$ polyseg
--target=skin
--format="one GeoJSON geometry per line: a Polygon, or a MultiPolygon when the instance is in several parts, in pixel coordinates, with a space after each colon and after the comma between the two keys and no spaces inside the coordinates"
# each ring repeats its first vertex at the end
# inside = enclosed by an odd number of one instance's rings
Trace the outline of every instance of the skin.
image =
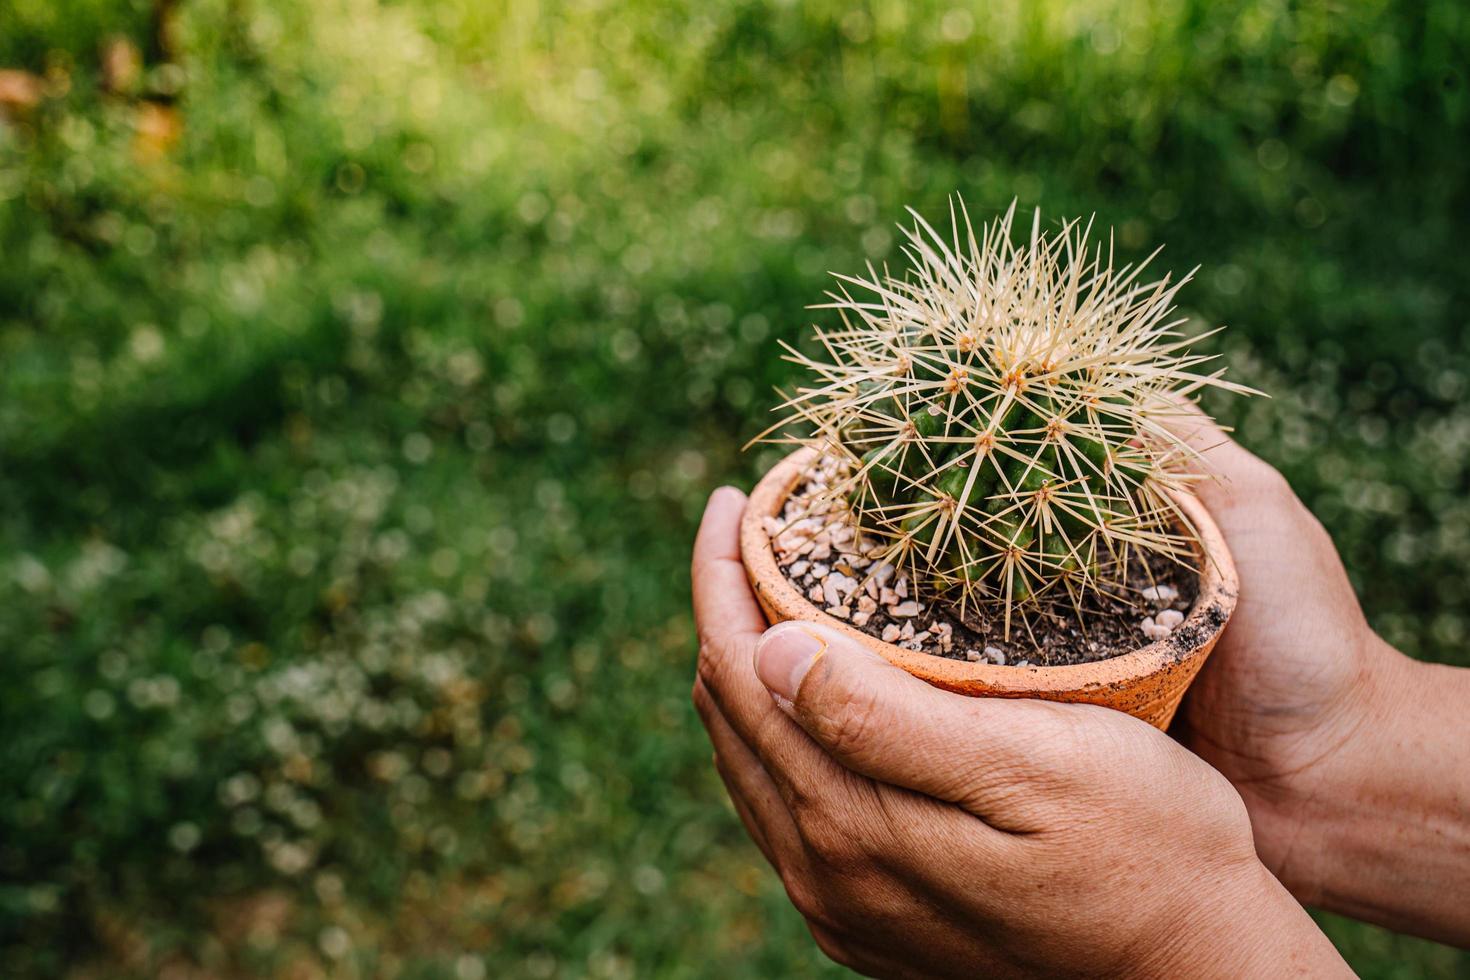
{"type": "Polygon", "coordinates": [[[1225,479],[1203,493],[1229,539],[1244,583],[1237,614],[1185,704],[1179,742],[1126,715],[1092,706],[968,698],[933,689],[836,634],[805,623],[767,627],[739,562],[738,527],[745,496],[727,487],[712,496],[696,543],[692,574],[701,652],[694,696],[734,806],[826,954],[860,972],[882,976],[1101,974],[1160,976],[1348,975],[1348,969],[1292,896],[1437,938],[1465,941],[1468,922],[1452,896],[1470,893],[1465,841],[1467,791],[1455,749],[1463,750],[1464,672],[1418,665],[1389,650],[1368,631],[1330,542],[1274,471],[1201,422],[1187,433],[1225,479]]]}
{"type": "Polygon", "coordinates": [[[1347,975],[1346,967],[1304,912],[1257,860],[1244,803],[1226,780],[1161,732],[1136,719],[1103,708],[961,697],[934,689],[835,634],[807,625],[785,624],[768,631],[738,563],[737,527],[744,496],[727,489],[713,497],[695,550],[695,597],[702,647],[694,698],[716,749],[716,763],[746,828],[775,868],[822,950],[841,964],[879,976],[1067,975],[1186,976],[1347,975]]]}
{"type": "Polygon", "coordinates": [[[1470,945],[1470,817],[1470,730],[1465,720],[1470,704],[1470,670],[1414,661],[1390,647],[1369,628],[1329,535],[1275,470],[1226,436],[1198,412],[1177,427],[1222,478],[1197,489],[1226,537],[1240,573],[1241,590],[1235,614],[1185,702],[1174,734],[1231,781],[1246,802],[1261,859],[1299,900],[1356,918],[1451,944],[1470,945]]]}

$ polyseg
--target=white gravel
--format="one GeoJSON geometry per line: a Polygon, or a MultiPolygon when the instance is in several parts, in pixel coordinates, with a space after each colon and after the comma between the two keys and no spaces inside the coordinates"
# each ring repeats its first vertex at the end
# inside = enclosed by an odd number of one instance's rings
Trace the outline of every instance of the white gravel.
{"type": "MultiPolygon", "coordinates": [[[[814,603],[834,617],[864,628],[880,613],[891,620],[881,630],[881,640],[915,650],[953,654],[956,645],[951,625],[932,620],[925,628],[915,623],[926,611],[925,604],[910,596],[913,588],[907,576],[891,562],[882,559],[882,542],[864,544],[849,522],[844,502],[819,499],[822,491],[842,478],[836,460],[822,463],[789,497],[779,517],[766,517],[763,523],[778,561],[788,577],[814,603]]],[[[1139,632],[1150,641],[1166,638],[1186,617],[1177,587],[1158,583],[1139,590],[1139,596],[1152,612],[1138,623],[1139,632]]],[[[981,650],[963,649],[964,660],[1005,665],[1009,660],[1002,648],[986,645],[981,650]]],[[[1028,660],[1015,660],[1015,666],[1028,666],[1028,660]]]]}
{"type": "Polygon", "coordinates": [[[1151,641],[1161,640],[1168,637],[1172,631],[1171,628],[1158,624],[1153,617],[1145,617],[1139,624],[1140,631],[1151,641]]]}
{"type": "Polygon", "coordinates": [[[1154,603],[1170,604],[1178,600],[1179,596],[1178,590],[1172,586],[1165,584],[1145,587],[1140,593],[1143,598],[1154,603]]]}

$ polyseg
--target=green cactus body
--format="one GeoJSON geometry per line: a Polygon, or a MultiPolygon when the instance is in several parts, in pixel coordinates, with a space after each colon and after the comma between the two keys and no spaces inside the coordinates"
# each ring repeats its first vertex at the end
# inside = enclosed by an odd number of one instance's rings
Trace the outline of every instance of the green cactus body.
{"type": "Polygon", "coordinates": [[[1187,486],[1191,451],[1166,425],[1184,412],[1175,393],[1209,386],[1248,392],[1198,368],[1211,358],[1188,352],[1168,318],[1179,282],[1140,283],[1137,268],[1114,268],[1100,249],[1089,253],[1088,231],[1069,221],[1053,236],[1042,235],[1038,218],[1025,245],[1012,244],[1013,207],[979,234],[952,210],[953,238],[947,241],[917,215],[908,237],[912,267],[907,279],[844,280],[881,296],[881,302],[853,300],[844,288],[829,305],[845,313],[843,331],[819,334],[833,360],[821,362],[797,355],[822,381],[789,401],[790,421],[807,423],[814,434],[796,440],[849,458],[851,479],[830,491],[847,505],[860,532],[883,544],[887,558],[919,573],[918,580],[951,601],[1003,604],[1008,627],[1012,611],[1061,590],[1100,588],[1123,580],[1123,557],[1137,549],[1181,556],[1190,548],[1171,493],[1187,486]]]}

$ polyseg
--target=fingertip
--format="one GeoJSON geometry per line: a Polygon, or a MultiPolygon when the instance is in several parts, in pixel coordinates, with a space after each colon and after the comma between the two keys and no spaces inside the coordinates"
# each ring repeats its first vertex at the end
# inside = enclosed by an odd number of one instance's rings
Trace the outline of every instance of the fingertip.
{"type": "Polygon", "coordinates": [[[701,552],[722,554],[733,549],[739,523],[744,511],[746,496],[735,487],[726,485],[717,488],[710,494],[700,521],[696,542],[696,561],[701,552]]]}
{"type": "Polygon", "coordinates": [[[716,636],[724,639],[745,638],[765,628],[766,621],[750,585],[741,558],[740,532],[746,497],[734,487],[720,487],[711,494],[695,538],[691,560],[692,588],[696,620],[702,642],[716,636]]]}
{"type": "Polygon", "coordinates": [[[756,674],[782,708],[789,714],[802,689],[802,684],[817,662],[832,658],[832,665],[839,669],[851,659],[875,661],[886,667],[891,665],[867,646],[841,631],[817,623],[795,620],[778,623],[770,627],[761,635],[754,650],[753,665],[756,674]]]}
{"type": "Polygon", "coordinates": [[[743,509],[748,496],[737,487],[728,484],[717,487],[711,494],[707,503],[707,509],[737,507],[743,509]]]}

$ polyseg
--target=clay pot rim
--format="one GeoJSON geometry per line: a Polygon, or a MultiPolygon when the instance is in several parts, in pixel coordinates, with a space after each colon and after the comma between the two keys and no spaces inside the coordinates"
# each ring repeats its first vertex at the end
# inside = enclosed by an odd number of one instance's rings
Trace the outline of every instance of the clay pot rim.
{"type": "Polygon", "coordinates": [[[907,671],[942,687],[958,690],[983,689],[995,695],[1034,695],[1112,686],[1172,668],[1187,660],[1207,655],[1233,611],[1238,593],[1238,576],[1225,539],[1204,505],[1192,493],[1174,492],[1172,496],[1196,531],[1201,569],[1198,594],[1184,621],[1168,637],[1112,658],[1080,664],[1023,667],[963,661],[910,650],[883,641],[825,613],[798,591],[780,569],[762,519],[779,514],[788,496],[819,454],[812,448],[802,448],[786,456],[761,479],[749,497],[740,530],[742,560],[752,583],[759,582],[766,599],[785,619],[819,623],[850,636],[907,671]],[[1190,645],[1184,648],[1176,637],[1190,636],[1190,645]]]}

